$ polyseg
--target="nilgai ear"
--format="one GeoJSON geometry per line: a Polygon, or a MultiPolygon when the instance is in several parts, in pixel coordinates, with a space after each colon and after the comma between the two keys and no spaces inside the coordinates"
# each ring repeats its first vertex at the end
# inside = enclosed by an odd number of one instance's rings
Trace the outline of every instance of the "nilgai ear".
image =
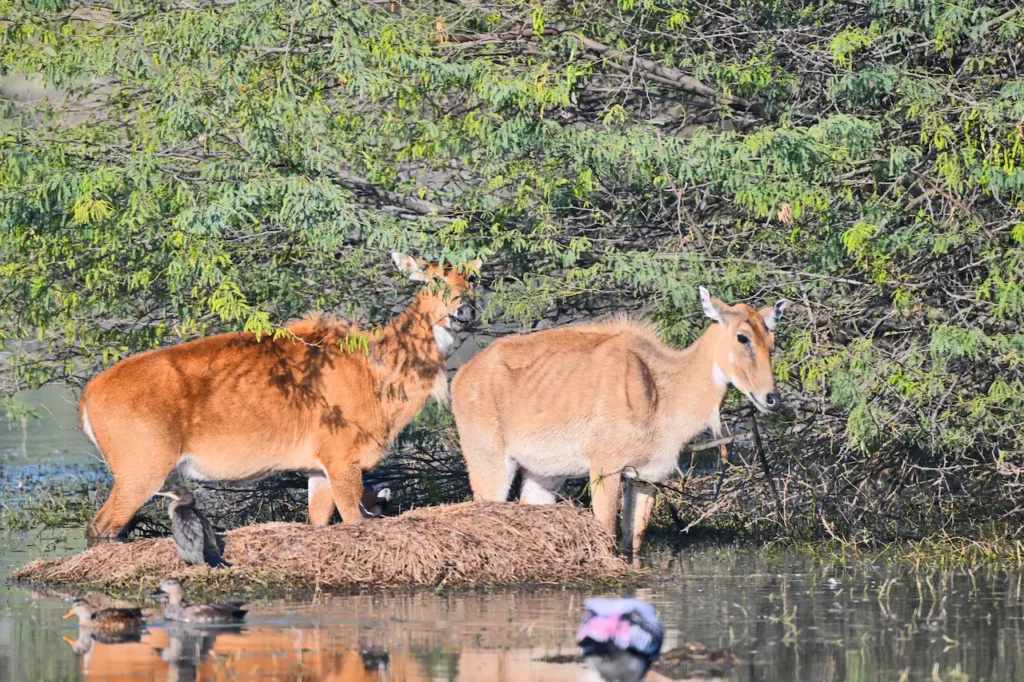
{"type": "Polygon", "coordinates": [[[703,310],[707,317],[722,324],[726,307],[723,302],[715,297],[711,296],[709,292],[701,285],[699,289],[703,310]]]}
{"type": "Polygon", "coordinates": [[[783,310],[788,306],[788,301],[784,299],[778,299],[773,306],[764,308],[759,311],[768,330],[773,330],[782,317],[783,310]]]}
{"type": "Polygon", "coordinates": [[[426,281],[428,278],[425,273],[425,269],[421,263],[411,256],[406,255],[396,252],[392,252],[391,254],[394,265],[401,272],[414,281],[426,281]]]}
{"type": "Polygon", "coordinates": [[[468,263],[475,272],[475,273],[479,273],[481,268],[483,264],[483,259],[474,259],[468,263]]]}

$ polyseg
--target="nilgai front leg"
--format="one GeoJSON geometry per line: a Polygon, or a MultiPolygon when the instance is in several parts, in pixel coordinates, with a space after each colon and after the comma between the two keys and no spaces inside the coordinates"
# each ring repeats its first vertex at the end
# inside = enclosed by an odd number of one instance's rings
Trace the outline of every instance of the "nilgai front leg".
{"type": "Polygon", "coordinates": [[[636,563],[646,529],[649,524],[655,502],[656,489],[653,485],[640,481],[631,481],[632,494],[623,499],[621,542],[636,563]]]}
{"type": "Polygon", "coordinates": [[[602,527],[614,541],[616,537],[616,520],[618,508],[618,498],[621,475],[621,471],[603,472],[592,468],[590,485],[591,489],[592,504],[595,516],[602,527]]]}
{"type": "MultiPolygon", "coordinates": [[[[344,523],[360,523],[364,518],[360,509],[360,502],[363,492],[362,461],[376,462],[381,459],[378,447],[364,456],[350,441],[340,442],[333,440],[322,449],[320,461],[327,474],[334,505],[338,510],[344,523]]],[[[317,521],[323,521],[327,505],[318,493],[315,500],[311,499],[311,522],[315,512],[317,521]],[[312,505],[314,501],[318,504],[315,510],[312,505]]],[[[326,513],[326,522],[319,525],[325,525],[330,519],[330,513],[326,513]]]]}
{"type": "Polygon", "coordinates": [[[329,526],[335,507],[335,503],[332,488],[327,475],[322,473],[310,473],[308,480],[308,519],[310,524],[317,527],[329,526]]]}

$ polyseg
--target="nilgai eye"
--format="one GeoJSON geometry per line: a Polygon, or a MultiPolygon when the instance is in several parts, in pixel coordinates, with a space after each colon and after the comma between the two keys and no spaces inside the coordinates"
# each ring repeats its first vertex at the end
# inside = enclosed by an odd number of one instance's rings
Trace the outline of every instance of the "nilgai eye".
{"type": "Polygon", "coordinates": [[[737,341],[741,344],[745,345],[749,343],[749,339],[746,335],[742,334],[738,334],[737,337],[737,341]]]}

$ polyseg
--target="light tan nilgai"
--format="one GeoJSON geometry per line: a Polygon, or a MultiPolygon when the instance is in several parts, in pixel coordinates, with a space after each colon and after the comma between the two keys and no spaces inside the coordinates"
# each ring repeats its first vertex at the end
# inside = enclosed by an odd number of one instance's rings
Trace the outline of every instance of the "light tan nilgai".
{"type": "Polygon", "coordinates": [[[357,330],[351,323],[318,314],[289,324],[287,336],[259,340],[251,333],[222,334],[133,356],[100,373],[84,388],[79,407],[81,428],[102,454],[113,473],[114,485],[109,497],[88,528],[89,537],[109,537],[120,533],[138,510],[173,474],[199,480],[242,481],[290,470],[309,471],[309,521],[315,525],[327,525],[336,506],[346,524],[361,520],[362,471],[376,465],[393,439],[432,395],[447,399],[445,360],[454,340],[449,330],[451,321],[467,323],[476,315],[469,300],[471,272],[479,269],[481,261],[444,269],[397,253],[392,255],[396,267],[411,279],[428,283],[405,310],[377,335],[367,334],[369,352],[347,348],[357,330]]]}
{"type": "MultiPolygon", "coordinates": [[[[614,537],[620,478],[624,473],[652,483],[661,482],[676,470],[680,449],[706,428],[720,433],[719,408],[730,383],[743,393],[762,411],[777,411],[781,403],[775,389],[770,357],[774,344],[773,330],[786,304],[785,299],[759,311],[744,304],[728,305],[699,288],[705,314],[714,321],[697,341],[681,351],[665,345],[649,327],[623,319],[576,325],[503,338],[475,356],[459,370],[452,383],[452,407],[474,495],[479,500],[506,501],[517,469],[522,472],[522,502],[537,504],[552,503],[566,478],[590,476],[594,512],[601,524],[614,537]]],[[[631,538],[623,537],[623,544],[637,553],[653,508],[654,486],[637,482],[634,508],[623,512],[634,519],[631,538]]]]}

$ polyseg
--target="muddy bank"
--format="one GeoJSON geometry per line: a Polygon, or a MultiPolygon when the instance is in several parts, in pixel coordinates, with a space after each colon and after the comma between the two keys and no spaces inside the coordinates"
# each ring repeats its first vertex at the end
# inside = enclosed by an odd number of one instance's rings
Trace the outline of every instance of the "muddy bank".
{"type": "Polygon", "coordinates": [[[589,511],[567,505],[524,506],[519,504],[470,503],[413,510],[398,517],[368,520],[358,525],[339,524],[320,529],[297,523],[269,523],[240,528],[226,533],[224,558],[233,565],[229,570],[186,566],[177,555],[171,539],[149,539],[125,544],[104,543],[72,557],[35,561],[11,575],[12,580],[53,585],[93,585],[103,587],[126,587],[153,583],[161,577],[172,576],[223,587],[237,586],[300,589],[341,589],[361,587],[452,586],[535,584],[560,584],[621,577],[631,573],[589,511]]]}

